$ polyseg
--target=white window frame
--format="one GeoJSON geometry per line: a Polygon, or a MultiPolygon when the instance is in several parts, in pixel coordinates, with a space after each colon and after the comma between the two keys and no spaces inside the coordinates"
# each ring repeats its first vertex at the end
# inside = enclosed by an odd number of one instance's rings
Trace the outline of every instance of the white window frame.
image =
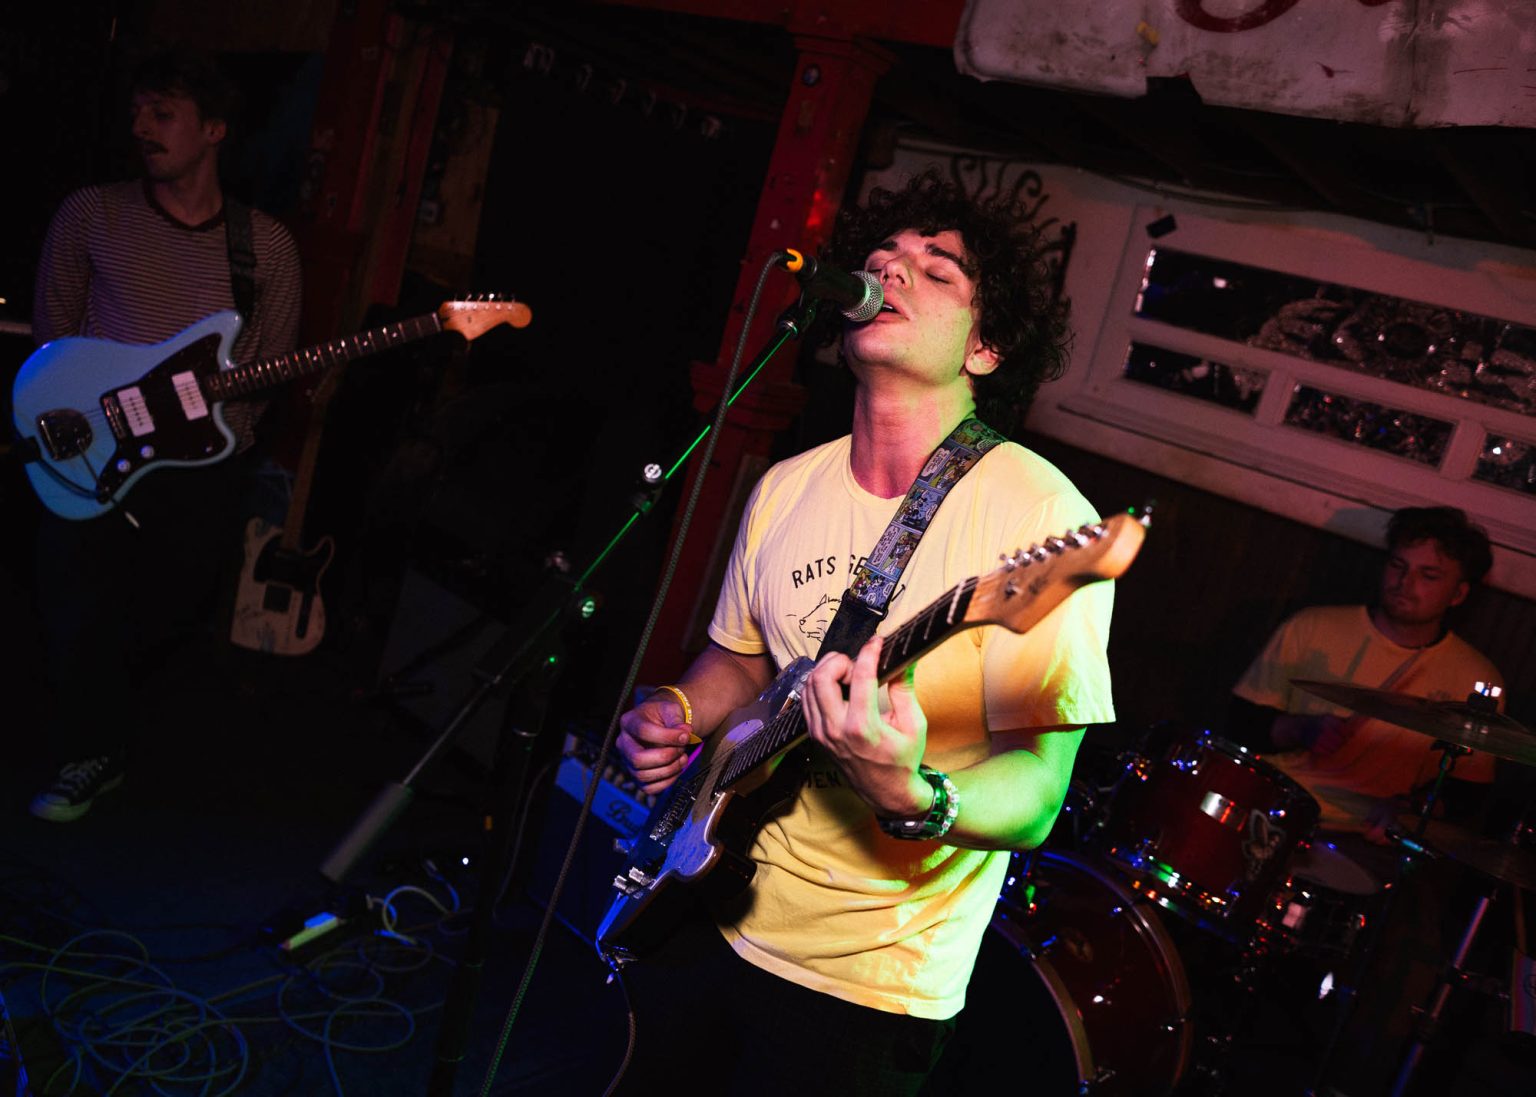
{"type": "Polygon", "coordinates": [[[1357,540],[1380,543],[1389,512],[1407,505],[1459,505],[1487,529],[1496,549],[1491,584],[1526,597],[1536,597],[1536,496],[1471,479],[1487,432],[1536,444],[1536,417],[1178,328],[1133,315],[1150,249],[1161,246],[1536,327],[1536,255],[1529,267],[1476,257],[1476,246],[1464,241],[1444,241],[1438,262],[1435,242],[1400,233],[1397,247],[1383,249],[1348,231],[1227,221],[1179,210],[1174,232],[1154,240],[1143,229],[1169,212],[1166,206],[1136,206],[1102,320],[1089,348],[1080,340],[1069,376],[1042,389],[1030,418],[1031,430],[1357,540]],[[1439,469],[1283,424],[1295,386],[1303,384],[1449,422],[1453,429],[1439,469]],[[1263,393],[1251,415],[1124,378],[1125,355],[1134,340],[1267,375],[1263,393]]]}

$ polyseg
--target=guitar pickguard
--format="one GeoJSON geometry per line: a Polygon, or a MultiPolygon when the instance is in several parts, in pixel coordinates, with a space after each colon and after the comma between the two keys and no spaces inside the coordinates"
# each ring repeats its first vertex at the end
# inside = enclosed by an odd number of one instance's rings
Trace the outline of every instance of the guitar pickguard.
{"type": "Polygon", "coordinates": [[[205,464],[225,457],[235,445],[233,434],[198,392],[198,379],[219,369],[219,335],[208,335],[186,346],[130,385],[106,391],[101,398],[101,406],[117,444],[111,459],[99,471],[96,494],[103,500],[114,498],[122,487],[156,461],[177,464],[205,464]]]}

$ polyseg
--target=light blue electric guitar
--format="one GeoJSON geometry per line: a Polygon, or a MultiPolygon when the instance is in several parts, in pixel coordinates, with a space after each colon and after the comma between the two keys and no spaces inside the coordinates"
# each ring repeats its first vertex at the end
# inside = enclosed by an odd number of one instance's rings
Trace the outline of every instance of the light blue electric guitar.
{"type": "Polygon", "coordinates": [[[502,322],[521,329],[532,320],[527,305],[506,298],[446,301],[436,312],[272,358],[235,366],[228,358],[242,324],[236,311],[214,313],[161,344],[131,345],[80,337],[55,339],[32,354],[20,369],[13,387],[14,421],[28,477],[43,505],[63,519],[94,519],[120,504],[131,487],[146,473],[163,466],[198,466],[216,463],[234,451],[236,438],[223,419],[222,403],[231,398],[251,396],[343,363],[449,329],[471,341],[502,322]]]}

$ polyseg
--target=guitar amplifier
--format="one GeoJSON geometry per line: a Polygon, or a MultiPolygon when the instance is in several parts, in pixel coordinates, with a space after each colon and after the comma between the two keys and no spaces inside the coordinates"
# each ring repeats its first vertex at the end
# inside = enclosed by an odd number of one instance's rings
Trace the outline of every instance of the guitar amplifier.
{"type": "MultiPolygon", "coordinates": [[[[617,844],[634,838],[643,829],[654,799],[641,792],[628,775],[615,764],[606,766],[598,778],[592,810],[557,909],[566,925],[590,943],[613,898],[612,880],[626,861],[617,844]]],[[[548,796],[528,886],[529,893],[545,904],[553,890],[593,774],[594,748],[583,738],[569,734],[554,774],[554,787],[564,794],[548,796]]]]}
{"type": "MultiPolygon", "coordinates": [[[[379,691],[434,732],[443,729],[478,683],[474,671],[481,658],[506,634],[507,626],[417,569],[407,569],[380,666],[379,691]]],[[[504,697],[491,697],[471,717],[454,744],[487,773],[491,769],[506,703],[504,697]]]]}

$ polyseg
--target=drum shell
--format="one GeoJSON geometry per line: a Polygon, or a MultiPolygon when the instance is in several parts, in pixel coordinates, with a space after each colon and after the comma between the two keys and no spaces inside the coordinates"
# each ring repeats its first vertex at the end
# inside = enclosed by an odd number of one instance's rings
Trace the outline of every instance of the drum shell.
{"type": "Polygon", "coordinates": [[[1000,1078],[1017,1077],[1026,1091],[1046,1094],[1091,1093],[1098,1097],[1169,1094],[1188,1069],[1193,1042],[1190,992],[1183,964],[1153,905],[1127,889],[1109,866],[1075,854],[1039,853],[1027,891],[1021,875],[1009,878],[983,945],[954,1040],[924,1096],[996,1091],[1000,1078]]]}
{"type": "Polygon", "coordinates": [[[1304,843],[1293,854],[1285,877],[1259,921],[1258,934],[1269,946],[1295,954],[1328,960],[1350,956],[1369,921],[1379,913],[1382,894],[1382,883],[1362,865],[1324,844],[1304,843]]]}
{"type": "Polygon", "coordinates": [[[1283,881],[1291,853],[1314,832],[1320,812],[1318,802],[1295,781],[1243,748],[1205,732],[1182,731],[1165,738],[1156,751],[1133,757],[1110,801],[1106,821],[1095,842],[1102,855],[1127,872],[1130,883],[1139,892],[1182,917],[1234,941],[1249,937],[1283,881]]]}

